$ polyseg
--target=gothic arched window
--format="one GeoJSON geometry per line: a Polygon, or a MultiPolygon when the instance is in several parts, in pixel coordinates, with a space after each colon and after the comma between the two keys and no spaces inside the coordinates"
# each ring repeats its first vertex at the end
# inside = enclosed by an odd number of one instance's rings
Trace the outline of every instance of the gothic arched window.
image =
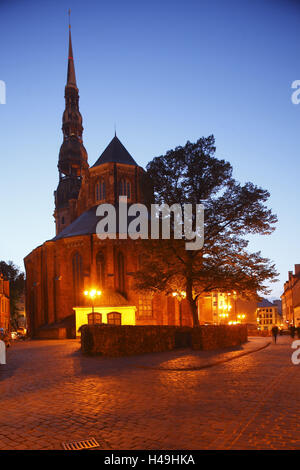
{"type": "Polygon", "coordinates": [[[117,271],[118,275],[117,279],[118,283],[118,290],[122,293],[126,292],[125,291],[125,270],[124,255],[120,252],[118,253],[117,262],[117,271]]]}
{"type": "Polygon", "coordinates": [[[106,197],[106,188],[105,181],[102,179],[98,181],[95,186],[95,199],[97,201],[95,202],[104,200],[106,197]]]}
{"type": "Polygon", "coordinates": [[[122,196],[122,195],[127,196],[128,199],[130,199],[131,195],[131,185],[129,181],[124,179],[121,179],[119,183],[119,195],[122,196]]]}
{"type": "Polygon", "coordinates": [[[77,252],[73,255],[72,259],[72,263],[73,283],[73,296],[75,305],[79,305],[82,297],[83,285],[83,272],[82,259],[81,255],[77,252]]]}
{"type": "Polygon", "coordinates": [[[99,251],[96,256],[96,266],[97,280],[97,284],[99,288],[103,288],[105,285],[105,257],[103,253],[104,252],[99,251]]]}

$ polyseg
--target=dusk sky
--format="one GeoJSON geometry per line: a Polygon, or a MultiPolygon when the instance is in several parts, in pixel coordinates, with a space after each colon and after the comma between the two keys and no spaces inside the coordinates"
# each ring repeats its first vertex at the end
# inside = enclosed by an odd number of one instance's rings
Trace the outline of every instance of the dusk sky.
{"type": "Polygon", "coordinates": [[[292,82],[300,79],[300,2],[272,0],[148,1],[69,1],[0,0],[0,79],[7,83],[6,105],[0,104],[1,208],[0,259],[13,261],[23,269],[23,258],[33,249],[55,235],[53,192],[58,184],[57,161],[62,138],[61,125],[67,69],[68,27],[68,8],[71,8],[72,37],[76,72],[84,130],[84,144],[88,152],[90,166],[94,163],[113,137],[115,122],[118,136],[136,161],[143,167],[153,158],[172,148],[211,134],[216,135],[217,157],[231,161],[236,179],[243,183],[249,180],[271,192],[269,204],[280,220],[273,235],[251,237],[250,249],[274,260],[281,279],[274,287],[271,297],[279,297],[288,273],[295,263],[300,263],[299,245],[300,157],[300,107],[291,102],[292,82]]]}

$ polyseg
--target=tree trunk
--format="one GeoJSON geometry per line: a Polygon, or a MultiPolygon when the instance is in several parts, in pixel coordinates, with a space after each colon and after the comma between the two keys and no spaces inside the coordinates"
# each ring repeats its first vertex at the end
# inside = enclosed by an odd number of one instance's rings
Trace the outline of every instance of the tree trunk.
{"type": "Polygon", "coordinates": [[[186,296],[189,307],[190,312],[193,320],[193,326],[199,326],[198,312],[197,309],[197,300],[193,298],[193,290],[192,279],[188,277],[186,287],[186,296]]]}

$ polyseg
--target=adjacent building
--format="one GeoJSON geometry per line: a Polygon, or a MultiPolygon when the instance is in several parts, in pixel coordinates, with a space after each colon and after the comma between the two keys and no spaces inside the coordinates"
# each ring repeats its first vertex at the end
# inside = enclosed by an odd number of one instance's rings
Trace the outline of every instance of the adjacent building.
{"type": "Polygon", "coordinates": [[[10,298],[9,281],[4,279],[4,277],[0,272],[0,328],[2,328],[6,330],[8,330],[10,325],[10,298]]]}
{"type": "Polygon", "coordinates": [[[244,299],[242,296],[235,292],[231,292],[213,291],[201,296],[198,302],[198,314],[200,323],[214,324],[227,323],[231,324],[238,323],[244,323],[256,325],[256,317],[257,299],[244,299]]]}
{"type": "Polygon", "coordinates": [[[279,312],[280,307],[277,302],[276,304],[269,301],[264,298],[258,305],[256,312],[257,320],[257,328],[258,330],[270,332],[274,326],[276,326],[281,329],[282,329],[284,325],[283,323],[282,316],[279,312]]]}
{"type": "Polygon", "coordinates": [[[27,328],[27,323],[25,305],[25,293],[23,293],[20,297],[17,303],[17,309],[18,313],[17,320],[17,328],[19,331],[26,332],[27,328]]]}
{"type": "Polygon", "coordinates": [[[284,285],[284,291],[281,297],[282,303],[282,310],[283,320],[286,327],[293,325],[298,327],[300,324],[300,264],[295,264],[294,271],[288,271],[288,279],[284,285]]]}

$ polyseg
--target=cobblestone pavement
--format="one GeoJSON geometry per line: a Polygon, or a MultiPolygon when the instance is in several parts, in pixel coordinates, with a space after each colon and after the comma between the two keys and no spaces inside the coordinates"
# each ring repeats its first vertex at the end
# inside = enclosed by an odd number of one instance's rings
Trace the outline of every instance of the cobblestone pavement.
{"type": "MultiPolygon", "coordinates": [[[[32,341],[15,343],[8,351],[7,364],[0,366],[0,449],[61,449],[61,443],[95,437],[104,449],[262,449],[300,449],[299,411],[300,367],[291,363],[291,338],[280,336],[278,344],[209,368],[200,370],[185,370],[217,359],[235,357],[239,350],[213,353],[182,351],[152,354],[128,358],[113,359],[81,356],[78,340],[58,341],[32,341]]],[[[264,345],[262,338],[249,342],[246,348],[264,345]]]]}

